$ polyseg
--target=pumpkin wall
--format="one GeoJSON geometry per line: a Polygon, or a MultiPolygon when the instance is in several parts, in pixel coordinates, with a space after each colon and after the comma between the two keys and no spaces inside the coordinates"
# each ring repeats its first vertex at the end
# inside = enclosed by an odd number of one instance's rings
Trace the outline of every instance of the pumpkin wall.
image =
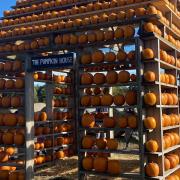
{"type": "MultiPolygon", "coordinates": [[[[179,4],[178,0],[55,0],[20,0],[10,10],[4,11],[0,29],[0,58],[7,60],[0,63],[0,71],[2,75],[0,79],[0,91],[2,95],[0,99],[0,108],[5,109],[19,109],[16,113],[7,111],[0,114],[2,156],[2,163],[13,163],[13,167],[1,165],[0,179],[17,175],[14,166],[16,160],[16,165],[21,166],[20,157],[14,159],[12,149],[6,151],[6,146],[14,147],[23,145],[24,139],[23,135],[24,117],[30,123],[35,124],[35,133],[26,133],[26,143],[31,150],[29,154],[31,161],[34,157],[35,167],[41,167],[71,154],[71,146],[77,139],[77,147],[79,162],[78,171],[79,179],[84,179],[91,175],[95,175],[103,179],[106,176],[121,177],[129,179],[180,179],[179,171],[180,125],[178,93],[180,62],[180,19],[179,4]],[[60,75],[50,71],[30,72],[31,66],[30,60],[32,56],[45,56],[61,54],[73,52],[76,58],[74,76],[69,72],[64,72],[60,75]],[[46,84],[46,109],[34,113],[34,120],[32,116],[34,111],[30,97],[26,103],[20,94],[24,87],[23,76],[21,65],[23,61],[16,58],[23,54],[28,61],[26,67],[30,88],[33,88],[32,75],[35,81],[46,84]],[[136,168],[128,167],[122,157],[135,157],[136,168]],[[24,115],[19,111],[25,104],[31,105],[24,115]],[[9,55],[17,60],[8,60],[9,55]],[[31,140],[30,146],[27,137],[31,140]],[[73,134],[77,131],[77,137],[73,134]],[[74,98],[70,97],[73,93],[74,98]],[[133,142],[134,146],[129,145],[133,142]]],[[[26,178],[32,174],[31,179],[34,173],[33,163],[26,162],[26,178]]],[[[31,92],[27,90],[25,96],[32,96],[31,92]]],[[[23,177],[23,172],[18,170],[20,177],[23,177]]],[[[135,161],[128,161],[129,165],[135,161]]]]}

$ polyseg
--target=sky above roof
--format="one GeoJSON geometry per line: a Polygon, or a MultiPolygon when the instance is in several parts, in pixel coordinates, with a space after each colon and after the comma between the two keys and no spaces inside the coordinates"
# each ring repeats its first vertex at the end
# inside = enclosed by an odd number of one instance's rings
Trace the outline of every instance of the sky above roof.
{"type": "Polygon", "coordinates": [[[6,10],[12,9],[10,8],[11,6],[16,4],[16,0],[0,0],[0,17],[4,16],[3,15],[3,11],[6,10]]]}

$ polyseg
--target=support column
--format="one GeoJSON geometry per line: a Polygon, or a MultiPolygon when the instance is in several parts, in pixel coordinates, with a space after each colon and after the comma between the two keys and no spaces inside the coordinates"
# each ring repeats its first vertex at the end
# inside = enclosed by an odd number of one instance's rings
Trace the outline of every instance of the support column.
{"type": "Polygon", "coordinates": [[[25,108],[26,126],[26,159],[25,163],[26,167],[26,180],[33,180],[34,178],[34,89],[33,78],[33,74],[32,72],[28,72],[28,68],[29,70],[31,66],[31,56],[28,54],[27,53],[24,57],[25,61],[25,108]]]}

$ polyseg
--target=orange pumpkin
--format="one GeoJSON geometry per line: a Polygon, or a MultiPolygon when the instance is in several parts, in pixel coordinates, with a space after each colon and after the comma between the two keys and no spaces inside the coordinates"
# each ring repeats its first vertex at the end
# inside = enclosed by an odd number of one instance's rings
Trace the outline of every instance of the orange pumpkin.
{"type": "Polygon", "coordinates": [[[135,30],[133,26],[125,26],[124,31],[124,37],[127,38],[133,37],[135,33],[135,30]]]}
{"type": "Polygon", "coordinates": [[[107,170],[108,162],[107,158],[103,157],[95,157],[94,160],[93,164],[93,168],[94,168],[96,172],[105,172],[107,170]]]}
{"type": "Polygon", "coordinates": [[[148,48],[147,48],[142,51],[142,55],[143,59],[147,60],[148,59],[153,59],[154,57],[154,53],[152,49],[148,48]]]}
{"type": "Polygon", "coordinates": [[[121,50],[120,50],[117,55],[117,59],[121,62],[125,61],[127,57],[127,55],[125,51],[121,50]]]}
{"type": "Polygon", "coordinates": [[[93,80],[93,75],[89,73],[85,73],[81,75],[81,84],[86,85],[92,84],[93,80]]]}
{"type": "Polygon", "coordinates": [[[103,127],[111,128],[115,127],[115,119],[112,117],[106,117],[104,118],[103,119],[103,127]]]}
{"type": "Polygon", "coordinates": [[[82,165],[83,169],[88,170],[92,170],[93,168],[93,158],[91,157],[84,157],[82,161],[82,165]]]}
{"type": "Polygon", "coordinates": [[[130,105],[133,105],[137,104],[137,95],[136,91],[130,90],[128,91],[127,92],[125,96],[125,101],[128,105],[132,106],[130,105]]]}
{"type": "Polygon", "coordinates": [[[9,113],[7,115],[6,113],[3,117],[3,124],[6,126],[16,126],[17,122],[17,119],[15,114],[9,113]]]}
{"type": "Polygon", "coordinates": [[[128,118],[128,126],[131,128],[137,128],[137,117],[135,115],[132,115],[128,116],[127,120],[128,118]]]}
{"type": "Polygon", "coordinates": [[[160,171],[159,168],[158,164],[156,163],[155,163],[151,162],[153,163],[148,163],[145,167],[145,172],[147,176],[154,177],[158,176],[160,171]]]}
{"type": "Polygon", "coordinates": [[[3,143],[8,145],[12,145],[14,141],[13,139],[14,137],[13,133],[9,132],[4,132],[6,133],[3,133],[2,139],[3,143]]]}
{"type": "Polygon", "coordinates": [[[152,71],[148,71],[144,73],[144,79],[148,82],[154,82],[156,78],[156,76],[154,72],[152,71]]]}
{"type": "Polygon", "coordinates": [[[87,149],[91,149],[93,146],[95,142],[94,138],[88,135],[87,135],[83,137],[82,142],[82,148],[87,149]]]}
{"type": "Polygon", "coordinates": [[[0,89],[4,89],[6,81],[5,79],[0,79],[0,89]]]}
{"type": "Polygon", "coordinates": [[[8,89],[13,89],[15,84],[15,81],[13,80],[7,80],[5,83],[5,88],[8,89]]]}
{"type": "Polygon", "coordinates": [[[15,83],[15,87],[16,89],[20,89],[24,88],[24,80],[20,79],[16,79],[15,83]]]}
{"type": "Polygon", "coordinates": [[[16,133],[14,136],[14,144],[19,145],[20,146],[24,144],[25,140],[25,138],[23,134],[21,133],[16,133]]]}
{"type": "Polygon", "coordinates": [[[120,106],[124,105],[125,101],[125,97],[122,95],[117,95],[113,97],[113,101],[116,106],[120,106]]]}
{"type": "Polygon", "coordinates": [[[119,38],[123,38],[124,36],[124,32],[123,28],[118,27],[115,31],[114,34],[114,36],[117,40],[119,38]]]}
{"type": "Polygon", "coordinates": [[[91,100],[91,105],[94,106],[100,106],[101,102],[101,100],[100,96],[92,96],[90,102],[91,100]]]}
{"type": "Polygon", "coordinates": [[[144,96],[144,100],[145,104],[152,106],[154,106],[156,104],[157,100],[156,95],[153,93],[146,93],[144,96]]]}
{"type": "Polygon", "coordinates": [[[108,106],[112,105],[113,101],[113,99],[112,95],[108,94],[106,94],[102,96],[101,99],[101,105],[104,106],[108,106]]]}
{"type": "Polygon", "coordinates": [[[20,96],[15,96],[11,97],[11,106],[14,107],[20,107],[22,104],[22,100],[20,96]]]}
{"type": "Polygon", "coordinates": [[[164,161],[164,165],[165,171],[169,170],[170,168],[170,162],[165,156],[164,161]]]}
{"type": "Polygon", "coordinates": [[[5,149],[5,152],[11,156],[15,153],[15,148],[11,147],[9,147],[5,149]]]}
{"type": "Polygon", "coordinates": [[[150,152],[157,152],[159,147],[157,141],[150,139],[152,140],[148,140],[145,145],[146,146],[146,150],[150,152]]]}
{"type": "Polygon", "coordinates": [[[91,103],[91,97],[87,95],[83,96],[81,98],[81,105],[84,106],[89,106],[91,103]]]}
{"type": "Polygon", "coordinates": [[[155,129],[156,127],[156,123],[157,125],[156,120],[154,117],[148,117],[144,119],[144,126],[148,129],[155,129]]]}
{"type": "Polygon", "coordinates": [[[96,145],[98,148],[99,149],[105,149],[106,148],[107,140],[103,138],[98,138],[100,139],[96,139],[96,142],[95,140],[96,145]]]}
{"type": "Polygon", "coordinates": [[[104,84],[105,83],[105,79],[106,79],[104,74],[102,73],[96,73],[93,78],[93,80],[94,84],[99,84],[97,85],[101,84],[104,84]]]}
{"type": "Polygon", "coordinates": [[[107,148],[111,150],[116,150],[118,147],[118,141],[115,139],[107,139],[107,148]]]}
{"type": "Polygon", "coordinates": [[[110,62],[114,62],[116,60],[116,56],[114,52],[109,52],[105,54],[104,59],[105,61],[110,62]]]}
{"type": "Polygon", "coordinates": [[[108,73],[106,75],[106,82],[109,84],[115,84],[116,83],[118,79],[118,75],[116,71],[108,71],[108,73]]]}
{"type": "Polygon", "coordinates": [[[45,112],[41,112],[39,117],[40,119],[40,121],[47,121],[47,113],[45,112]]]}
{"type": "Polygon", "coordinates": [[[96,87],[96,89],[95,87],[93,91],[94,95],[98,95],[101,94],[102,90],[101,92],[101,88],[96,87]]]}
{"type": "Polygon", "coordinates": [[[116,122],[118,127],[122,128],[126,128],[128,125],[128,121],[127,117],[123,116],[122,116],[118,118],[117,117],[116,122]]]}
{"type": "Polygon", "coordinates": [[[93,114],[86,113],[84,114],[83,114],[81,123],[83,127],[87,127],[92,128],[95,126],[95,118],[93,114]]]}
{"type": "Polygon", "coordinates": [[[120,162],[117,160],[108,160],[108,164],[107,171],[109,174],[115,175],[119,175],[121,171],[121,169],[120,162]]]}
{"type": "Polygon", "coordinates": [[[118,82],[121,83],[128,83],[130,79],[130,73],[128,71],[122,70],[124,71],[120,71],[118,75],[118,82]]]}
{"type": "Polygon", "coordinates": [[[91,55],[89,54],[83,54],[81,57],[81,64],[90,64],[92,62],[91,55]]]}
{"type": "Polygon", "coordinates": [[[1,151],[3,152],[0,152],[0,162],[3,163],[8,161],[9,159],[8,153],[4,152],[6,151],[1,151]]]}
{"type": "Polygon", "coordinates": [[[104,53],[100,50],[96,50],[96,51],[92,53],[92,62],[95,63],[102,63],[104,60],[104,53]]]}

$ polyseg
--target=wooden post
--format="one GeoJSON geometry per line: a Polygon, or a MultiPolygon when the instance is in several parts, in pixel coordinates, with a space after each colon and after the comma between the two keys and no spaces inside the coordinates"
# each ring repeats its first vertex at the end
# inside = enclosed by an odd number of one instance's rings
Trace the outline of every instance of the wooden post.
{"type": "Polygon", "coordinates": [[[31,67],[31,57],[28,53],[25,57],[25,105],[26,129],[26,168],[26,180],[33,180],[34,178],[34,89],[32,72],[28,72],[27,70],[31,67]]]}

